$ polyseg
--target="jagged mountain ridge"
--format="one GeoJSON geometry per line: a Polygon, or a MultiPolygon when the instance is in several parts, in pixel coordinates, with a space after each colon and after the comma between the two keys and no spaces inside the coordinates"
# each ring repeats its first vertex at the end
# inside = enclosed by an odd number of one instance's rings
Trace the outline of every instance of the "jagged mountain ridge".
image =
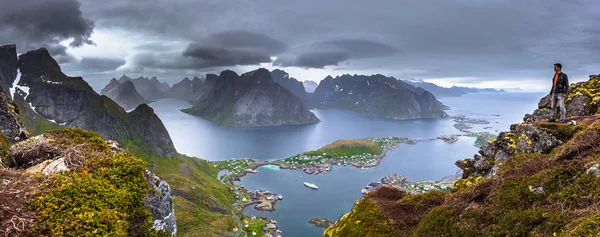
{"type": "Polygon", "coordinates": [[[430,93],[421,88],[416,88],[394,78],[381,75],[374,75],[370,76],[358,75],[352,76],[347,74],[334,78],[330,76],[321,81],[313,94],[312,105],[317,108],[322,108],[326,109],[330,108],[354,111],[363,114],[398,119],[427,118],[436,118],[445,117],[448,115],[444,112],[445,106],[440,102],[430,93]]]}
{"type": "Polygon", "coordinates": [[[504,90],[499,90],[491,88],[477,88],[461,87],[453,86],[449,88],[439,86],[433,83],[426,82],[422,81],[418,81],[402,80],[405,82],[415,87],[419,87],[425,89],[433,94],[437,97],[456,97],[471,93],[488,92],[504,92],[504,90]]]}
{"type": "Polygon", "coordinates": [[[205,83],[201,78],[195,77],[191,80],[187,77],[181,81],[173,85],[168,92],[169,97],[187,101],[191,103],[197,102],[212,86],[209,85],[209,83],[205,83]]]}
{"type": "Polygon", "coordinates": [[[131,81],[124,81],[122,84],[114,78],[113,78],[107,86],[103,90],[102,88],[101,94],[109,97],[126,110],[131,110],[135,109],[138,105],[150,103],[152,101],[145,100],[143,96],[138,93],[133,82],[131,81]]]}
{"type": "MultiPolygon", "coordinates": [[[[472,158],[456,161],[457,166],[464,172],[462,178],[455,183],[453,193],[433,191],[418,195],[412,195],[393,188],[383,187],[359,200],[349,213],[345,214],[331,227],[324,232],[323,236],[531,236],[596,236],[600,231],[598,223],[600,216],[596,209],[600,199],[599,189],[600,185],[600,150],[597,145],[600,141],[600,75],[592,75],[589,81],[572,84],[567,101],[573,109],[568,114],[576,125],[543,122],[540,117],[526,115],[523,123],[511,125],[510,131],[500,133],[497,139],[491,141],[472,158]],[[580,103],[576,101],[587,101],[590,103],[580,103]]],[[[547,98],[541,98],[539,110],[546,111],[547,98]]]]}
{"type": "Polygon", "coordinates": [[[264,69],[259,69],[239,76],[235,72],[227,70],[222,72],[209,92],[204,95],[194,107],[182,111],[190,114],[206,118],[221,124],[233,126],[270,126],[293,125],[315,123],[319,121],[317,117],[295,96],[289,91],[273,81],[268,70],[264,69]]]}
{"type": "Polygon", "coordinates": [[[140,77],[132,79],[123,74],[118,81],[122,84],[126,81],[130,81],[134,84],[136,89],[139,93],[144,99],[152,101],[160,99],[167,97],[167,93],[171,87],[167,83],[161,82],[155,77],[150,78],[144,77],[140,77]]]}
{"type": "Polygon", "coordinates": [[[21,98],[15,98],[16,103],[23,102],[18,107],[28,107],[44,118],[53,121],[57,124],[89,130],[97,132],[105,138],[122,142],[129,141],[144,147],[146,142],[152,151],[161,156],[169,156],[176,153],[174,146],[165,127],[155,114],[143,106],[136,109],[132,113],[144,112],[145,119],[155,120],[156,127],[150,127],[134,126],[140,121],[131,119],[129,114],[124,111],[121,107],[108,97],[99,95],[80,77],[69,77],[62,73],[60,67],[44,47],[26,53],[19,56],[19,67],[22,74],[18,85],[29,89],[29,93],[14,93],[21,98]],[[154,139],[147,139],[138,135],[142,134],[151,134],[154,139]]]}
{"type": "Polygon", "coordinates": [[[280,69],[276,69],[270,72],[272,80],[277,83],[289,91],[304,102],[308,102],[309,96],[304,87],[303,83],[292,77],[286,72],[280,69]]]}

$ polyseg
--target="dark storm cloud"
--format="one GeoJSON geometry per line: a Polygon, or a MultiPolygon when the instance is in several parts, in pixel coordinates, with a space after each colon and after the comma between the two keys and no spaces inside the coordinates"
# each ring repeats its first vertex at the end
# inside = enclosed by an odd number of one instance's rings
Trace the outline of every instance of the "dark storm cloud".
{"type": "Polygon", "coordinates": [[[216,34],[210,36],[202,42],[198,43],[191,43],[182,55],[191,59],[197,67],[202,68],[222,66],[250,65],[254,65],[267,62],[271,62],[271,57],[281,53],[288,47],[282,42],[271,38],[263,34],[254,33],[245,31],[233,31],[216,34]]]}
{"type": "Polygon", "coordinates": [[[46,46],[52,54],[57,57],[59,62],[71,62],[76,61],[74,57],[66,52],[67,47],[59,44],[61,41],[72,39],[72,42],[68,46],[77,47],[87,44],[94,44],[90,39],[94,26],[94,22],[84,17],[80,9],[80,3],[75,0],[18,0],[16,1],[4,1],[0,6],[0,42],[3,44],[16,44],[20,52],[46,46]]]}
{"type": "Polygon", "coordinates": [[[126,58],[126,64],[120,68],[122,70],[136,72],[142,72],[145,68],[164,69],[172,69],[179,70],[183,69],[198,70],[217,67],[229,67],[243,65],[254,65],[271,62],[271,57],[279,54],[283,52],[287,49],[287,44],[262,34],[244,31],[228,31],[211,35],[188,45],[185,49],[170,49],[170,44],[156,43],[146,43],[136,48],[137,53],[131,55],[126,58]]]}
{"type": "Polygon", "coordinates": [[[399,51],[392,46],[367,40],[343,39],[345,40],[336,40],[314,43],[309,46],[296,56],[285,55],[277,59],[273,64],[277,66],[287,67],[292,66],[308,68],[322,68],[326,66],[336,66],[342,62],[352,59],[360,59],[390,56],[395,54],[399,51]]]}
{"type": "Polygon", "coordinates": [[[595,0],[532,0],[528,1],[504,0],[473,1],[469,0],[434,0],[428,1],[384,0],[372,2],[356,0],[341,0],[319,1],[315,0],[293,1],[263,0],[259,1],[185,0],[178,1],[150,0],[142,2],[131,0],[112,0],[100,1],[84,0],[83,12],[95,19],[100,27],[126,29],[132,32],[157,35],[193,43],[187,48],[179,48],[179,53],[160,54],[144,51],[131,53],[154,57],[150,59],[131,55],[146,63],[140,65],[159,69],[204,67],[232,64],[248,64],[265,62],[270,56],[278,56],[275,65],[319,68],[329,66],[353,69],[376,69],[385,74],[393,74],[399,71],[411,71],[414,77],[483,77],[487,80],[546,76],[550,64],[561,61],[574,73],[589,74],[588,70],[600,61],[600,27],[596,20],[600,12],[600,3],[595,0]],[[290,47],[276,55],[277,50],[267,50],[262,46],[240,46],[235,44],[245,41],[244,37],[231,37],[232,41],[219,45],[209,39],[223,32],[232,32],[240,29],[264,35],[282,42],[290,47]]]}

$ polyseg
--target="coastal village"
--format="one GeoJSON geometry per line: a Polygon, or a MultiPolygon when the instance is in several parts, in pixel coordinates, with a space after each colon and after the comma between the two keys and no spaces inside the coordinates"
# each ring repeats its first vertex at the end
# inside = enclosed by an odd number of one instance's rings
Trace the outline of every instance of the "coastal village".
{"type": "MultiPolygon", "coordinates": [[[[281,160],[272,162],[256,160],[245,158],[215,162],[213,165],[222,171],[219,177],[222,182],[231,185],[231,190],[235,192],[238,200],[233,206],[237,207],[233,210],[241,216],[242,225],[242,231],[246,232],[246,236],[282,236],[282,231],[278,230],[277,221],[261,217],[243,217],[243,211],[246,207],[251,206],[260,211],[274,211],[277,203],[283,200],[284,196],[265,190],[249,190],[235,181],[240,181],[244,175],[258,173],[258,168],[262,166],[271,165],[284,169],[301,170],[306,173],[313,175],[326,174],[333,171],[334,166],[351,166],[362,169],[377,167],[389,150],[396,149],[402,144],[415,144],[421,140],[417,139],[395,137],[376,138],[349,140],[339,140],[318,150],[307,152],[281,160]]],[[[383,186],[393,187],[414,194],[422,193],[433,190],[450,191],[458,176],[451,176],[440,181],[408,182],[404,176],[397,174],[383,177],[379,182],[372,182],[364,187],[361,192],[366,194],[383,186]]],[[[457,124],[456,128],[468,134],[452,135],[445,135],[434,138],[442,140],[448,143],[454,143],[462,136],[477,137],[475,146],[483,146],[496,137],[486,132],[474,133],[466,130],[472,128],[467,124],[488,124],[489,122],[477,119],[470,119],[463,116],[458,116],[453,119],[457,124]]],[[[334,223],[328,219],[313,218],[308,222],[319,227],[326,227],[334,223]]],[[[241,230],[237,226],[231,230],[236,233],[241,230]]]]}

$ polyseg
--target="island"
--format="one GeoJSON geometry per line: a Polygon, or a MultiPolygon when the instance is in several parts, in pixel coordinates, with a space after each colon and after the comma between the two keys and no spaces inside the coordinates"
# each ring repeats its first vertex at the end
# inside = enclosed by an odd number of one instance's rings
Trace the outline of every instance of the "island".
{"type": "Polygon", "coordinates": [[[444,111],[447,107],[437,100],[435,96],[428,91],[421,88],[415,87],[395,78],[382,75],[353,75],[345,74],[334,78],[330,76],[328,76],[320,82],[312,95],[312,102],[310,103],[312,107],[322,109],[337,109],[351,111],[361,114],[396,119],[433,118],[444,118],[449,116],[444,111]]]}
{"type": "Polygon", "coordinates": [[[469,130],[473,128],[470,124],[489,124],[490,122],[485,120],[479,119],[469,118],[463,115],[458,115],[453,117],[454,123],[455,121],[454,127],[462,132],[467,133],[473,133],[469,130]]]}
{"type": "Polygon", "coordinates": [[[322,148],[315,151],[307,152],[288,158],[271,163],[278,166],[283,169],[301,169],[308,174],[325,174],[333,170],[333,165],[350,165],[355,167],[364,169],[378,166],[389,150],[395,149],[401,144],[416,144],[416,140],[411,138],[389,137],[382,138],[347,140],[339,140],[322,148]]]}
{"type": "Polygon", "coordinates": [[[441,136],[440,136],[436,139],[439,139],[447,143],[451,143],[450,144],[454,143],[458,141],[458,136],[456,135],[443,135],[441,136]]]}
{"type": "Polygon", "coordinates": [[[321,122],[299,98],[280,85],[274,82],[269,71],[263,68],[256,70],[240,75],[228,70],[221,72],[211,89],[204,93],[192,108],[181,110],[184,112],[196,116],[202,117],[206,119],[225,126],[246,127],[258,127],[311,124],[321,122]]]}
{"type": "Polygon", "coordinates": [[[324,228],[328,228],[330,226],[334,224],[334,221],[330,220],[326,218],[313,218],[309,220],[308,223],[313,224],[318,227],[324,228]]]}

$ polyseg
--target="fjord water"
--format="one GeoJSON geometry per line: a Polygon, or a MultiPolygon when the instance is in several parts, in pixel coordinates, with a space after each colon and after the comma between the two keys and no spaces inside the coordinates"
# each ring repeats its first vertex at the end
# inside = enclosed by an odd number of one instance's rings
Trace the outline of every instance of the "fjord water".
{"type": "MultiPolygon", "coordinates": [[[[452,126],[454,122],[450,119],[393,120],[360,115],[350,112],[335,110],[314,110],[315,114],[321,119],[321,123],[310,125],[269,128],[236,128],[219,126],[208,121],[182,113],[178,110],[191,106],[187,103],[177,100],[167,99],[150,104],[166,126],[179,152],[189,155],[211,160],[221,160],[233,158],[279,159],[319,148],[336,140],[388,136],[419,138],[433,138],[441,135],[462,134],[452,126]]],[[[454,161],[474,156],[478,149],[473,146],[474,138],[461,137],[458,142],[451,145],[439,140],[421,142],[415,145],[404,145],[388,154],[379,167],[363,170],[350,167],[335,167],[333,172],[325,175],[307,175],[300,171],[286,170],[279,170],[274,167],[261,167],[258,174],[249,175],[243,178],[241,184],[251,190],[266,189],[284,196],[284,200],[278,203],[274,212],[261,212],[248,207],[245,211],[246,215],[264,216],[277,220],[285,236],[319,236],[324,229],[307,224],[311,217],[324,217],[334,220],[350,210],[356,201],[361,197],[360,189],[370,182],[378,181],[384,176],[396,173],[404,175],[411,181],[437,180],[457,172],[454,161]],[[319,190],[309,189],[303,186],[302,182],[311,182],[319,186],[319,190]]],[[[452,110],[446,111],[451,115],[465,115],[490,121],[489,125],[473,125],[473,131],[488,131],[493,133],[508,130],[510,124],[521,122],[524,114],[533,112],[537,105],[537,101],[544,95],[537,93],[477,93],[457,97],[439,99],[452,110]]]]}

